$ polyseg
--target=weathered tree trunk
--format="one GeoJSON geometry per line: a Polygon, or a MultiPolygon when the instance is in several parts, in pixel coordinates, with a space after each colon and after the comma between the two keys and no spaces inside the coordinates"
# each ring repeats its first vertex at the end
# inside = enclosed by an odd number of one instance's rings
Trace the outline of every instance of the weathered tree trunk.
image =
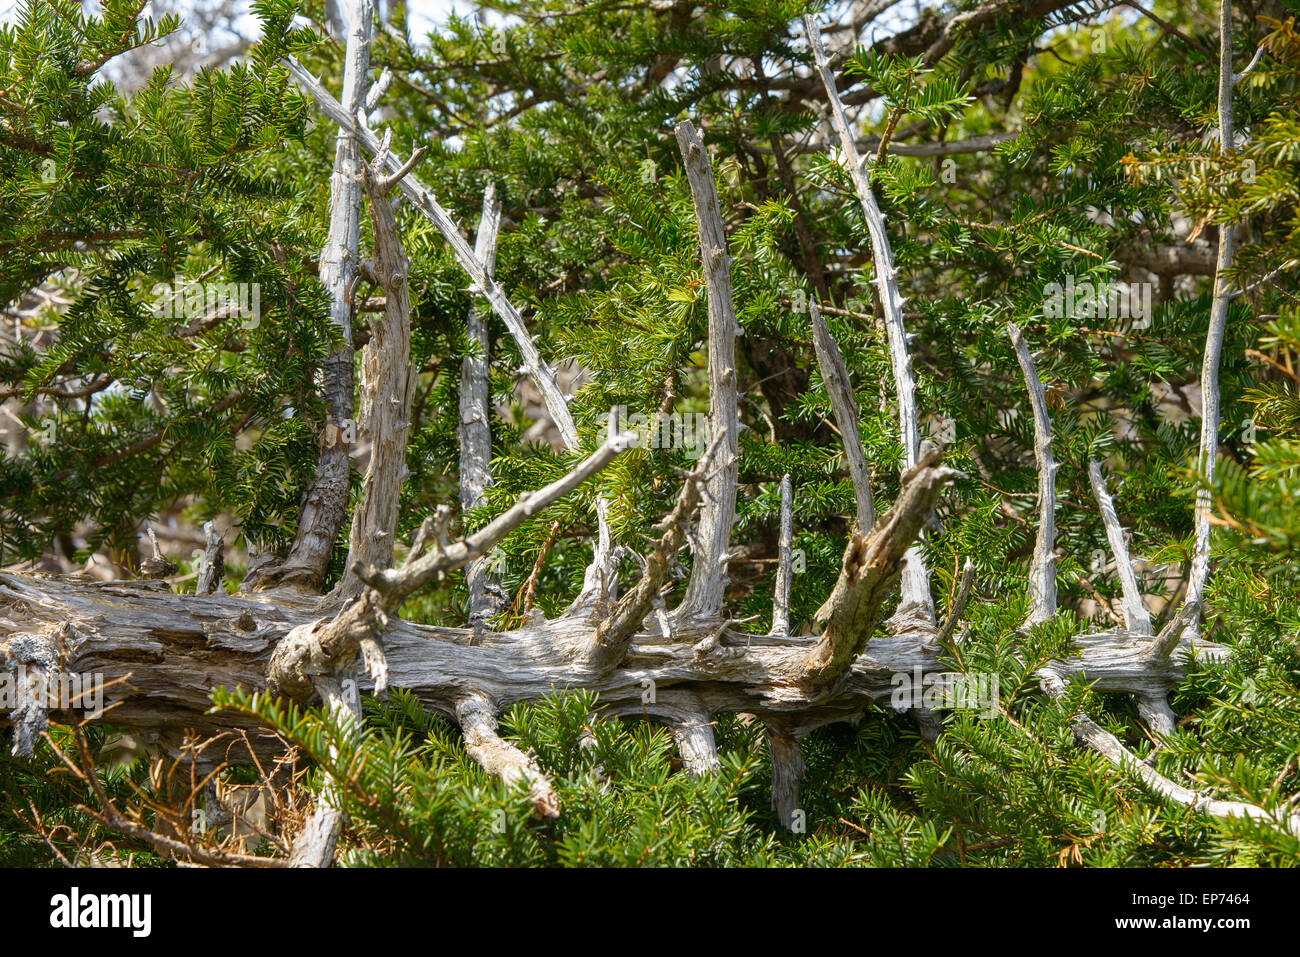
{"type": "Polygon", "coordinates": [[[410,267],[387,196],[392,183],[380,177],[378,163],[374,169],[364,168],[360,177],[370,200],[374,255],[367,268],[385,292],[385,310],[374,323],[363,353],[359,435],[370,451],[360,502],[353,514],[345,574],[337,590],[343,601],[359,596],[364,586],[354,571],[356,565],[386,567],[392,563],[401,489],[408,472],[406,457],[415,377],[410,367],[410,298],[407,278],[410,267]]]}
{"type": "MultiPolygon", "coordinates": [[[[352,310],[349,298],[358,271],[361,201],[361,149],[351,129],[339,128],[331,182],[329,235],[321,253],[319,279],[330,292],[330,317],[343,342],[326,360],[322,370],[328,417],[322,436],[316,474],[303,499],[293,544],[284,563],[262,566],[250,572],[242,586],[246,591],[289,583],[309,591],[318,591],[328,569],[339,530],[346,518],[352,446],[355,439],[352,310]]],[[[341,0],[346,12],[347,29],[341,107],[352,118],[366,101],[373,8],[372,0],[341,0]]]]}
{"type": "MultiPolygon", "coordinates": [[[[903,300],[897,279],[897,272],[884,218],[868,179],[866,163],[858,151],[855,138],[836,86],[818,22],[811,15],[805,15],[804,22],[818,72],[827,94],[832,125],[838,136],[870,236],[874,273],[873,282],[882,308],[898,402],[900,437],[904,452],[904,468],[913,468],[920,457],[920,434],[915,382],[902,311],[903,300]]],[[[902,579],[903,600],[892,625],[897,630],[912,628],[935,630],[935,615],[928,568],[919,547],[912,547],[905,558],[902,579]]]]}
{"type": "MultiPolygon", "coordinates": [[[[460,476],[460,500],[463,515],[482,505],[485,490],[491,481],[490,370],[489,352],[490,346],[486,317],[475,302],[468,311],[466,331],[471,350],[462,361],[459,402],[460,476]]],[[[494,275],[501,206],[494,187],[489,185],[484,194],[482,212],[476,236],[475,254],[488,275],[494,275]]],[[[498,607],[488,590],[488,569],[486,560],[480,558],[466,567],[470,622],[485,621],[498,607]]]]}
{"type": "MultiPolygon", "coordinates": [[[[1220,415],[1219,368],[1230,303],[1234,297],[1227,274],[1233,266],[1236,225],[1228,221],[1220,225],[1210,317],[1203,357],[1201,381],[1201,423],[1198,459],[1198,477],[1208,486],[1213,485],[1216,469],[1220,415]]],[[[1188,621],[1188,634],[1194,633],[1199,627],[1199,613],[1209,575],[1211,490],[1207,487],[1198,490],[1195,498],[1193,555],[1185,602],[1187,607],[1197,609],[1197,614],[1188,621]]],[[[1218,101],[1220,152],[1226,156],[1236,151],[1232,96],[1234,87],[1240,78],[1234,74],[1230,0],[1222,0],[1220,15],[1221,38],[1218,101]]]]}
{"type": "MultiPolygon", "coordinates": [[[[942,671],[934,647],[904,635],[871,639],[831,691],[809,688],[802,678],[818,639],[808,636],[742,635],[725,631],[714,641],[720,622],[683,626],[668,636],[645,630],[634,635],[621,666],[611,671],[588,663],[595,630],[589,622],[570,616],[506,632],[485,632],[475,641],[473,629],[426,626],[391,618],[383,634],[391,685],[410,690],[428,705],[454,717],[458,702],[468,694],[484,694],[498,709],[548,696],[556,687],[597,691],[607,714],[648,715],[671,723],[681,716],[680,693],[690,693],[702,714],[739,713],[783,717],[791,729],[803,731],[859,714],[869,702],[889,703],[896,675],[942,671]],[[644,679],[656,682],[656,703],[643,702],[644,679]]],[[[0,630],[10,666],[39,660],[38,650],[52,655],[66,673],[102,676],[111,706],[104,719],[118,726],[179,738],[187,728],[206,734],[246,724],[240,717],[209,713],[211,690],[220,687],[266,690],[272,650],[292,628],[320,621],[318,602],[282,590],[235,596],[173,595],[164,583],[110,582],[0,572],[0,630]]],[[[1079,637],[1079,655],[1052,663],[1044,670],[1063,679],[1084,675],[1098,690],[1157,693],[1169,690],[1187,674],[1182,657],[1149,660],[1150,637],[1109,630],[1079,637]]],[[[1199,639],[1189,649],[1210,660],[1226,652],[1222,647],[1199,639]]],[[[374,685],[364,674],[357,682],[364,691],[374,685]]]]}
{"type": "Polygon", "coordinates": [[[739,426],[737,409],[738,391],[735,353],[736,338],[742,333],[734,309],[726,239],[711,165],[702,140],[692,124],[686,120],[677,127],[677,137],[694,202],[708,304],[709,440],[720,443],[717,467],[707,482],[707,495],[699,523],[700,547],[696,550],[686,593],[675,615],[680,620],[717,617],[723,605],[730,538],[735,515],[739,426]]]}

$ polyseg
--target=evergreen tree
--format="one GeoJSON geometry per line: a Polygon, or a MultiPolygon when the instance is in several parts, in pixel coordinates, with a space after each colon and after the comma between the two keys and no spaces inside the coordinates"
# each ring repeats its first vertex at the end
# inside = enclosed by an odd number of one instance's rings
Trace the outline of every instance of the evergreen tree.
{"type": "MultiPolygon", "coordinates": [[[[69,0],[27,0],[0,38],[0,298],[9,303],[0,381],[11,428],[0,464],[0,550],[12,568],[0,574],[0,634],[16,667],[59,635],[81,644],[58,668],[122,674],[111,653],[143,640],[201,674],[200,689],[152,679],[104,720],[146,742],[134,764],[111,765],[117,736],[55,727],[30,757],[4,759],[0,787],[15,797],[0,854],[16,864],[59,852],[236,862],[334,859],[346,864],[1018,865],[1294,864],[1300,855],[1297,541],[1300,54],[1293,4],[1153,2],[1147,9],[1043,0],[941,3],[912,22],[880,3],[496,1],[414,38],[402,8],[258,0],[261,35],[242,60],[180,80],[164,67],[130,95],[105,78],[108,66],[180,28],[126,0],[90,15],[69,0]],[[206,735],[270,726],[311,771],[288,781],[257,762],[220,772],[227,786],[263,783],[287,810],[254,841],[184,827],[202,796],[158,784],[189,728],[206,735]],[[176,600],[214,561],[182,551],[170,589],[34,575],[104,557],[122,579],[142,571],[141,530],[168,521],[231,528],[225,591],[176,600]],[[467,449],[486,436],[491,479],[465,507],[467,449]],[[327,574],[316,590],[290,576],[310,544],[323,536],[327,574]],[[941,673],[980,693],[974,710],[923,695],[941,673]],[[81,770],[26,803],[29,775],[60,764],[59,751],[81,770]],[[467,385],[487,360],[487,422],[473,418],[467,385]],[[1201,439],[1208,394],[1218,403],[1217,439],[1201,439]],[[357,558],[372,539],[394,553],[392,564],[357,558]],[[329,480],[339,447],[353,464],[346,482],[329,480]],[[326,108],[354,95],[360,121],[326,108]],[[361,221],[356,239],[336,227],[348,210],[361,221]],[[827,44],[824,81],[809,28],[827,44]]],[[[17,748],[46,717],[13,708],[17,748]]]]}

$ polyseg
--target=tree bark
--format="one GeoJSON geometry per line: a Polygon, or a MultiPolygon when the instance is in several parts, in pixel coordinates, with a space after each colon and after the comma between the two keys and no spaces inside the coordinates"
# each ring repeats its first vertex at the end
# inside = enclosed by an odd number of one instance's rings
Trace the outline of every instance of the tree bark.
{"type": "MultiPolygon", "coordinates": [[[[884,218],[867,177],[866,163],[860,154],[831,70],[818,23],[811,15],[805,15],[804,22],[818,72],[828,97],[832,125],[838,135],[850,176],[855,188],[870,237],[874,271],[873,282],[882,308],[898,402],[900,437],[904,452],[904,468],[912,468],[917,463],[920,452],[919,420],[915,394],[916,387],[902,311],[903,300],[897,281],[897,272],[884,218]]],[[[900,629],[912,627],[934,630],[935,616],[928,569],[919,547],[913,547],[906,557],[902,574],[903,601],[896,616],[896,627],[900,629]]]]}
{"type": "MultiPolygon", "coordinates": [[[[892,676],[919,668],[925,674],[945,670],[934,647],[905,635],[877,637],[851,663],[834,694],[811,693],[801,679],[815,636],[748,635],[710,651],[699,647],[716,626],[688,625],[665,637],[656,630],[636,633],[621,667],[610,671],[585,664],[595,628],[580,618],[566,617],[505,632],[484,632],[477,641],[473,629],[426,626],[391,618],[383,634],[392,685],[410,690],[428,705],[454,717],[457,701],[469,693],[483,693],[499,709],[545,697],[557,687],[597,691],[608,713],[676,719],[667,690],[692,691],[707,713],[729,712],[784,716],[803,731],[859,713],[870,701],[887,702],[893,692],[892,676]],[[643,679],[655,680],[660,704],[643,702],[643,679]]],[[[175,595],[162,583],[97,581],[0,572],[0,632],[10,669],[21,649],[46,648],[66,673],[103,677],[111,704],[103,719],[117,726],[178,736],[189,728],[205,735],[246,725],[239,717],[210,713],[210,692],[217,687],[267,690],[271,651],[292,628],[320,622],[318,603],[288,591],[229,596],[175,595]]],[[[1078,637],[1079,654],[1053,662],[1043,670],[1063,679],[1082,675],[1101,691],[1150,693],[1170,689],[1188,673],[1182,655],[1149,660],[1151,639],[1115,630],[1078,637]]],[[[1202,660],[1215,660],[1227,650],[1198,638],[1191,647],[1202,660]]],[[[373,681],[361,674],[357,686],[369,690],[373,681]]],[[[52,717],[69,720],[76,715],[54,712],[52,717]]]]}
{"type": "MultiPolygon", "coordinates": [[[[485,489],[491,483],[490,368],[490,345],[486,318],[475,303],[468,310],[466,331],[470,349],[462,360],[459,402],[459,429],[460,447],[459,468],[461,509],[464,516],[482,504],[485,489]]],[[[484,193],[482,211],[476,237],[475,255],[482,263],[488,275],[494,275],[501,206],[494,187],[489,185],[484,193]]],[[[488,593],[488,567],[481,558],[466,567],[466,581],[469,594],[469,616],[471,622],[484,620],[496,611],[496,604],[488,593]]]]}
{"type": "MultiPolygon", "coordinates": [[[[1233,294],[1226,274],[1231,270],[1234,256],[1235,227],[1233,223],[1222,223],[1220,227],[1214,278],[1214,289],[1201,374],[1201,423],[1198,459],[1198,477],[1205,487],[1198,488],[1195,501],[1193,554],[1185,601],[1188,607],[1197,609],[1197,616],[1187,622],[1187,634],[1195,633],[1199,628],[1199,609],[1203,606],[1205,588],[1209,578],[1211,488],[1215,478],[1220,417],[1219,368],[1229,309],[1233,294]]],[[[1232,93],[1237,80],[1232,65],[1231,1],[1222,0],[1220,15],[1221,40],[1218,100],[1220,150],[1225,156],[1235,152],[1232,93]]]]}
{"type": "MultiPolygon", "coordinates": [[[[285,562],[252,570],[241,587],[249,591],[289,583],[309,591],[318,591],[328,570],[338,532],[346,517],[352,450],[350,440],[355,433],[352,318],[348,295],[355,281],[359,259],[361,188],[358,178],[361,169],[359,145],[351,131],[340,128],[331,178],[329,234],[321,254],[319,278],[330,294],[330,316],[342,341],[340,347],[327,358],[322,369],[327,410],[316,474],[302,501],[294,541],[285,562]]],[[[373,11],[372,0],[342,0],[348,17],[341,108],[354,117],[366,99],[373,11]]]]}
{"type": "Polygon", "coordinates": [[[410,367],[410,299],[408,283],[409,264],[387,196],[392,183],[382,178],[380,163],[363,168],[360,178],[369,199],[375,255],[368,267],[385,292],[385,310],[373,324],[364,350],[361,367],[362,389],[358,427],[359,437],[369,448],[369,459],[363,483],[361,499],[353,513],[347,563],[337,594],[345,601],[359,596],[364,586],[353,570],[357,565],[386,567],[392,563],[401,492],[408,471],[406,459],[415,378],[410,367]]]}
{"type": "Polygon", "coordinates": [[[737,495],[739,426],[737,408],[736,339],[741,333],[735,314],[730,275],[730,260],[712,169],[703,141],[689,120],[677,126],[677,137],[694,202],[708,303],[709,440],[719,442],[717,467],[708,481],[698,534],[700,548],[695,552],[686,594],[676,613],[678,620],[715,618],[721,611],[727,579],[726,572],[737,495]]]}

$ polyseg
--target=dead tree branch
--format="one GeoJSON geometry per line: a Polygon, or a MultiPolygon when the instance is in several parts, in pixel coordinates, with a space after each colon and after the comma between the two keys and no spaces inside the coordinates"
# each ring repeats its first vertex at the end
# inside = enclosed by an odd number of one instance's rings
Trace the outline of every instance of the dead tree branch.
{"type": "MultiPolygon", "coordinates": [[[[1196,615],[1188,621],[1187,634],[1199,630],[1199,609],[1203,607],[1205,588],[1209,577],[1211,488],[1214,482],[1220,419],[1219,367],[1231,300],[1234,296],[1227,274],[1232,269],[1236,234],[1236,224],[1226,222],[1220,226],[1212,302],[1201,374],[1201,422],[1197,473],[1203,487],[1197,489],[1194,519],[1194,542],[1190,575],[1185,595],[1185,605],[1198,609],[1196,615]]],[[[1220,148],[1224,155],[1235,152],[1232,93],[1234,84],[1231,24],[1231,0],[1222,0],[1220,14],[1221,33],[1218,96],[1220,148]]]]}
{"type": "MultiPolygon", "coordinates": [[[[351,447],[344,438],[353,432],[354,389],[353,372],[352,317],[347,295],[353,285],[359,262],[361,187],[359,179],[361,160],[354,128],[339,128],[330,188],[330,229],[320,257],[319,278],[330,294],[330,317],[343,342],[326,360],[323,369],[328,418],[322,437],[316,475],[302,502],[295,539],[283,564],[263,566],[252,571],[241,587],[248,591],[287,583],[318,592],[326,573],[340,527],[345,519],[349,485],[351,447]]],[[[347,29],[340,110],[351,118],[366,100],[373,15],[373,0],[341,0],[346,8],[347,29]]]]}
{"type": "Polygon", "coordinates": [[[311,698],[315,677],[343,673],[350,667],[366,642],[379,642],[400,602],[420,587],[483,554],[531,516],[535,515],[600,471],[635,440],[634,433],[611,436],[597,451],[556,482],[521,497],[514,505],[480,529],[447,546],[435,542],[430,551],[394,569],[356,567],[356,573],[369,588],[331,620],[321,618],[292,630],[277,646],[267,669],[267,684],[271,691],[301,700],[311,698]]]}
{"type": "MultiPolygon", "coordinates": [[[[572,451],[578,448],[577,430],[565,398],[559,388],[553,371],[539,353],[520,314],[474,253],[450,215],[414,176],[404,174],[395,184],[415,209],[434,224],[471,280],[475,291],[487,299],[503,322],[519,350],[523,362],[522,369],[537,388],[566,448],[572,451]]],[[[363,148],[375,156],[380,152],[380,139],[370,130],[357,124],[355,117],[327,92],[316,78],[294,59],[288,59],[285,64],[294,80],[316,103],[318,108],[327,118],[355,136],[363,148]]],[[[582,593],[569,610],[574,614],[588,610],[602,600],[612,580],[612,540],[608,531],[607,506],[603,498],[597,498],[598,539],[592,563],[587,570],[582,593]]],[[[394,175],[402,171],[403,164],[390,154],[384,160],[384,168],[394,175]]]]}
{"type": "Polygon", "coordinates": [[[1038,502],[1039,522],[1029,576],[1030,598],[1030,611],[1025,623],[1027,628],[1048,620],[1056,614],[1055,511],[1055,483],[1057,467],[1052,450],[1051,421],[1047,408],[1045,388],[1039,378],[1022,330],[1013,323],[1008,323],[1008,331],[1024,376],[1033,414],[1034,453],[1038,472],[1038,502]]]}
{"type": "Polygon", "coordinates": [[[195,593],[201,595],[213,594],[220,590],[224,570],[223,537],[217,532],[214,521],[204,522],[205,546],[201,556],[196,582],[195,593]]]}
{"type": "MultiPolygon", "coordinates": [[[[904,450],[904,469],[910,469],[917,464],[920,449],[920,437],[914,378],[902,312],[903,299],[899,291],[897,272],[884,218],[868,180],[865,163],[857,148],[855,139],[832,73],[818,22],[811,15],[805,15],[804,23],[820,78],[827,94],[832,124],[838,136],[870,236],[875,276],[872,280],[882,307],[898,400],[901,440],[904,450]]],[[[902,576],[903,600],[896,615],[898,627],[934,628],[934,608],[929,586],[929,573],[919,548],[914,548],[907,557],[902,576]]]]}
{"type": "MultiPolygon", "coordinates": [[[[1077,739],[1103,756],[1114,765],[1135,777],[1151,792],[1169,801],[1215,817],[1228,818],[1245,818],[1267,821],[1293,836],[1300,837],[1300,812],[1279,810],[1275,812],[1262,807],[1244,802],[1216,799],[1173,782],[1139,759],[1113,735],[1081,712],[1073,719],[1073,728],[1077,739]]],[[[1060,696],[1065,692],[1064,684],[1058,679],[1047,678],[1043,682],[1044,689],[1052,696],[1060,696]]]]}
{"type": "MultiPolygon", "coordinates": [[[[489,335],[485,319],[476,304],[471,304],[467,317],[467,337],[470,347],[462,360],[459,421],[460,455],[459,461],[461,509],[463,516],[482,505],[484,491],[491,482],[491,456],[489,335]]],[[[494,275],[497,243],[501,216],[501,205],[492,184],[485,189],[474,254],[489,275],[494,275]]],[[[469,593],[470,622],[484,619],[496,611],[496,604],[487,593],[487,565],[482,559],[471,562],[466,568],[466,580],[469,593]]]]}
{"type": "Polygon", "coordinates": [[[827,690],[840,680],[863,648],[880,618],[881,606],[899,573],[901,561],[929,517],[945,486],[963,474],[939,464],[939,450],[927,442],[921,460],[901,477],[899,499],[867,535],[853,534],[844,554],[840,575],[831,595],[814,617],[825,625],[820,640],[809,652],[802,679],[811,689],[827,690]]]}
{"type": "Polygon", "coordinates": [[[1150,636],[1152,632],[1150,617],[1143,603],[1135,572],[1130,559],[1124,531],[1118,520],[1113,500],[1107,491],[1099,463],[1092,459],[1089,463],[1089,476],[1093,492],[1099,506],[1122,588],[1125,625],[1128,630],[1137,634],[1150,636]]]}
{"type": "Polygon", "coordinates": [[[663,532],[646,557],[644,570],[636,585],[620,599],[609,616],[598,625],[590,651],[590,664],[599,669],[611,669],[617,666],[625,655],[634,636],[642,630],[643,624],[668,581],[675,555],[686,543],[691,519],[699,507],[711,474],[712,464],[721,443],[715,440],[685,480],[673,510],[655,527],[663,532]]]}
{"type": "Polygon", "coordinates": [[[508,785],[524,787],[532,800],[534,813],[538,817],[558,817],[560,810],[559,800],[547,777],[540,771],[534,761],[516,747],[502,740],[497,732],[497,711],[490,701],[481,694],[468,694],[456,703],[455,714],[462,728],[467,753],[488,772],[500,778],[508,785]]]}
{"type": "Polygon", "coordinates": [[[730,276],[730,259],[712,169],[703,141],[689,120],[677,126],[676,134],[693,197],[708,301],[708,367],[710,411],[709,415],[710,441],[720,441],[719,464],[707,483],[707,495],[699,523],[700,548],[696,551],[686,593],[675,614],[678,620],[717,618],[721,613],[724,598],[730,538],[735,516],[738,474],[738,442],[737,383],[735,343],[741,332],[735,314],[730,276]]]}
{"type": "MultiPolygon", "coordinates": [[[[402,486],[408,473],[406,459],[415,377],[410,365],[410,297],[407,279],[410,265],[387,197],[392,183],[381,174],[390,133],[374,164],[363,167],[359,178],[370,202],[374,252],[370,268],[385,292],[385,311],[371,326],[371,335],[363,351],[361,366],[362,387],[358,426],[359,439],[369,448],[369,459],[363,483],[361,499],[353,513],[346,570],[337,592],[343,601],[358,597],[364,585],[352,570],[358,566],[386,566],[392,563],[402,486]]],[[[417,162],[424,154],[421,149],[411,158],[417,162]]]]}
{"type": "Polygon", "coordinates": [[[831,334],[816,302],[810,300],[809,309],[814,345],[822,376],[842,440],[853,487],[856,509],[856,526],[859,533],[869,529],[874,525],[875,519],[870,470],[866,462],[858,423],[859,413],[847,370],[837,343],[831,334]]]}
{"type": "Polygon", "coordinates": [[[791,476],[787,473],[782,477],[778,546],[778,567],[775,579],[772,622],[772,634],[788,637],[790,628],[790,601],[792,581],[792,553],[793,519],[791,476]]]}
{"type": "Polygon", "coordinates": [[[806,767],[798,738],[788,727],[777,721],[765,722],[765,731],[772,768],[772,805],[782,826],[791,831],[796,827],[796,813],[798,809],[800,784],[806,771],[806,767]]]}

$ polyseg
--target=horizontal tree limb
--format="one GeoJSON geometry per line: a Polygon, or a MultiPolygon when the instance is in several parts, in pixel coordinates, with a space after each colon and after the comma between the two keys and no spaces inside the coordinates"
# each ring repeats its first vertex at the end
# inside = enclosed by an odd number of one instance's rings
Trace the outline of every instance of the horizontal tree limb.
{"type": "MultiPolygon", "coordinates": [[[[871,702],[889,702],[895,674],[942,672],[936,648],[910,637],[882,634],[853,660],[833,695],[810,694],[802,681],[806,659],[818,638],[751,635],[735,655],[697,656],[696,644],[712,630],[704,626],[681,627],[669,635],[638,632],[620,669],[605,671],[581,665],[595,632],[590,623],[566,618],[499,633],[420,625],[393,618],[383,635],[392,685],[414,693],[428,706],[454,716],[457,701],[469,693],[483,694],[499,708],[542,698],[558,689],[597,691],[607,713],[676,719],[677,708],[643,701],[643,681],[654,681],[661,703],[669,690],[692,691],[708,712],[784,715],[802,729],[856,716],[871,702]]],[[[217,596],[175,595],[162,582],[111,582],[0,572],[0,645],[11,668],[13,652],[41,638],[68,674],[99,677],[107,684],[105,721],[163,738],[177,738],[188,729],[207,734],[251,725],[229,714],[209,714],[211,690],[220,686],[256,691],[267,688],[266,670],[272,650],[293,627],[312,624],[319,616],[317,601],[290,593],[217,596]]],[[[1150,692],[1168,690],[1188,674],[1184,655],[1149,661],[1150,638],[1113,630],[1079,637],[1077,655],[1050,663],[1044,670],[1063,679],[1080,676],[1102,691],[1150,692]]],[[[1201,658],[1218,659],[1227,649],[1201,639],[1187,649],[1201,658]]],[[[75,720],[80,714],[55,712],[56,720],[75,720]]],[[[371,681],[362,675],[357,685],[368,690],[371,681]]]]}

